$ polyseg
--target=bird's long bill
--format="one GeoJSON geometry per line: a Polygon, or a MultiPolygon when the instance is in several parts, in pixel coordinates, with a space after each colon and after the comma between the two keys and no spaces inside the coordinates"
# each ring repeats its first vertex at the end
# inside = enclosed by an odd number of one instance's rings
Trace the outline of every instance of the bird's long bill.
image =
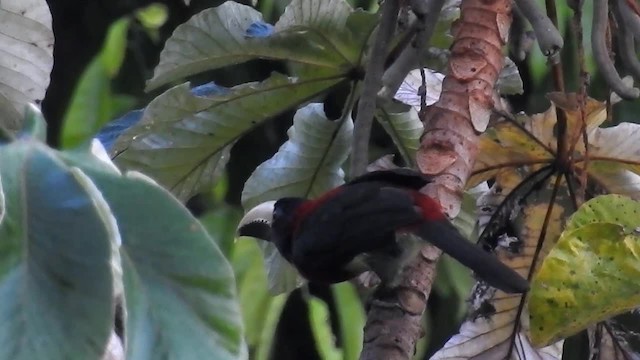
{"type": "Polygon", "coordinates": [[[271,241],[272,233],[271,225],[273,220],[273,210],[275,205],[275,201],[270,201],[261,204],[248,211],[239,223],[236,232],[239,237],[244,236],[253,237],[267,241],[271,241]]]}
{"type": "Polygon", "coordinates": [[[492,286],[508,293],[523,293],[529,290],[529,282],[516,272],[504,264],[495,256],[485,251],[481,248],[465,239],[451,223],[447,221],[433,221],[420,226],[420,236],[427,240],[464,265],[474,271],[477,276],[492,286]]]}

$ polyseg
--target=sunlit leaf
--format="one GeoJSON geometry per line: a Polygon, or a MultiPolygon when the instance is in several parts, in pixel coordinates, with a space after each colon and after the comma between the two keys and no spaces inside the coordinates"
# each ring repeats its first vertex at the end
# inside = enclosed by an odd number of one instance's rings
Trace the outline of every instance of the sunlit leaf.
{"type": "Polygon", "coordinates": [[[547,344],[555,339],[564,338],[586,328],[590,325],[634,308],[640,304],[640,289],[635,284],[640,271],[640,261],[637,257],[640,252],[640,235],[636,232],[640,225],[640,203],[627,198],[614,195],[609,195],[596,198],[586,203],[573,216],[558,242],[545,259],[534,279],[529,307],[531,312],[532,338],[536,344],[547,344]]]}
{"type": "Polygon", "coordinates": [[[277,115],[309,99],[340,81],[340,79],[290,78],[274,73],[269,79],[259,83],[248,83],[202,95],[190,91],[189,82],[170,89],[152,101],[147,107],[141,120],[118,139],[111,152],[117,164],[125,169],[138,170],[150,176],[174,193],[179,199],[184,200],[195,194],[212,186],[220,175],[229,157],[230,148],[238,138],[267,119],[277,115]]]}
{"type": "Polygon", "coordinates": [[[53,47],[54,41],[51,16],[47,2],[43,0],[2,0],[0,4],[0,77],[0,112],[2,116],[0,127],[13,132],[19,130],[24,116],[25,106],[30,103],[39,104],[45,96],[45,92],[50,82],[50,75],[53,65],[53,47]]]}
{"type": "MultiPolygon", "coordinates": [[[[348,156],[353,128],[352,119],[346,119],[343,123],[328,120],[324,114],[322,104],[313,103],[299,110],[294,117],[294,124],[288,131],[289,139],[272,158],[260,165],[253,173],[246,183],[242,195],[243,206],[247,210],[264,201],[278,199],[285,196],[313,197],[342,184],[344,176],[341,166],[348,156]]],[[[301,284],[293,268],[283,259],[273,244],[261,242],[261,246],[265,251],[265,261],[268,273],[270,290],[277,293],[288,291],[301,284]]]]}
{"type": "Polygon", "coordinates": [[[22,360],[60,360],[76,358],[97,359],[102,355],[111,331],[113,318],[113,285],[110,250],[118,235],[108,206],[91,180],[79,170],[68,167],[56,157],[54,152],[35,141],[20,141],[0,148],[0,177],[4,194],[5,214],[0,226],[0,317],[3,321],[0,331],[0,358],[22,360]]]}

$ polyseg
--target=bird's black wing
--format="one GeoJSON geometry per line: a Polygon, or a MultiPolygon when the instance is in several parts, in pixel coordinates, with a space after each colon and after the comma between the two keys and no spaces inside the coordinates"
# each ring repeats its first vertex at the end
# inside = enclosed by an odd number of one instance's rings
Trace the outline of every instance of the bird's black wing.
{"type": "Polygon", "coordinates": [[[382,187],[378,184],[372,183],[363,183],[350,186],[340,193],[321,204],[300,226],[293,245],[293,257],[301,261],[313,261],[331,256],[336,262],[347,261],[362,253],[378,250],[389,245],[395,239],[394,235],[396,230],[405,226],[419,222],[421,218],[419,213],[415,210],[412,197],[406,191],[389,187],[382,187]]]}
{"type": "Polygon", "coordinates": [[[407,168],[399,168],[394,169],[375,171],[367,173],[353,179],[346,184],[348,186],[370,182],[376,182],[401,188],[406,188],[418,190],[420,189],[432,181],[432,178],[417,171],[407,168]]]}

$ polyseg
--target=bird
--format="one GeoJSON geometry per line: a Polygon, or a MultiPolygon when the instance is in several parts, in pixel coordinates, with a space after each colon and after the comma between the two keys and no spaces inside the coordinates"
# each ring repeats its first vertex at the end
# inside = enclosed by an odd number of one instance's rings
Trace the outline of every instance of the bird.
{"type": "Polygon", "coordinates": [[[273,243],[281,255],[306,279],[318,283],[333,284],[349,280],[366,271],[372,271],[377,274],[384,286],[391,288],[397,284],[402,270],[416,255],[426,240],[475,272],[476,276],[491,286],[509,293],[526,293],[530,287],[528,281],[503,263],[493,254],[466,239],[449,220],[438,201],[419,191],[434,179],[407,167],[366,173],[315,198],[287,197],[259,204],[247,212],[238,224],[236,235],[252,237],[273,243]],[[417,236],[396,236],[409,233],[417,236]]]}

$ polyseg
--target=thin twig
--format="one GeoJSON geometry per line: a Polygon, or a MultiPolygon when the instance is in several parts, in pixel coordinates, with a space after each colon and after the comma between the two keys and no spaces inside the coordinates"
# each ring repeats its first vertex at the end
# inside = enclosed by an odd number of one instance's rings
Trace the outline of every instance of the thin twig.
{"type": "Polygon", "coordinates": [[[419,60],[425,56],[425,51],[433,33],[445,1],[446,0],[411,0],[411,6],[413,11],[417,18],[416,23],[417,29],[415,37],[410,46],[405,48],[396,60],[385,72],[382,78],[383,86],[381,96],[386,99],[392,99],[403,81],[411,70],[418,66],[419,60]]]}
{"type": "Polygon", "coordinates": [[[384,68],[384,63],[390,40],[394,33],[399,10],[399,0],[388,0],[383,3],[381,11],[382,13],[380,23],[375,36],[366,70],[362,94],[359,100],[356,121],[355,121],[353,145],[351,157],[350,176],[355,177],[365,172],[368,161],[368,145],[376,104],[376,96],[382,84],[382,76],[384,68]]]}
{"type": "MultiPolygon", "coordinates": [[[[555,91],[565,92],[564,76],[563,71],[563,66],[558,52],[554,53],[556,54],[547,55],[551,61],[551,65],[552,75],[554,86],[555,91]]],[[[545,0],[545,4],[547,15],[549,20],[553,25],[556,30],[559,24],[558,19],[557,10],[555,0],[545,0]]]]}
{"type": "Polygon", "coordinates": [[[606,37],[608,21],[608,0],[594,0],[592,32],[591,39],[594,59],[602,75],[611,89],[621,97],[625,99],[636,99],[640,94],[640,90],[636,88],[630,87],[625,84],[620,77],[610,57],[606,42],[606,37]]]}
{"type": "Polygon", "coordinates": [[[619,38],[618,51],[625,67],[632,75],[636,80],[640,80],[640,62],[637,57],[636,51],[635,38],[633,31],[633,17],[637,16],[629,11],[630,10],[624,0],[617,0],[614,4],[614,11],[615,17],[618,23],[620,34],[619,38]]]}
{"type": "MultiPolygon", "coordinates": [[[[586,68],[582,22],[583,10],[582,12],[583,1],[577,0],[569,3],[574,13],[571,22],[574,35],[576,39],[578,68],[578,78],[580,81],[578,95],[581,123],[581,127],[580,132],[585,149],[585,156],[586,160],[581,174],[579,183],[580,185],[579,192],[572,190],[571,178],[568,172],[565,172],[565,176],[570,195],[573,200],[576,209],[584,200],[586,192],[587,180],[587,173],[589,153],[589,146],[585,112],[587,100],[587,90],[589,78],[589,74],[586,68]]],[[[569,152],[572,157],[572,167],[575,167],[575,159],[573,155],[575,152],[575,148],[579,140],[577,137],[572,142],[569,152]]]]}

